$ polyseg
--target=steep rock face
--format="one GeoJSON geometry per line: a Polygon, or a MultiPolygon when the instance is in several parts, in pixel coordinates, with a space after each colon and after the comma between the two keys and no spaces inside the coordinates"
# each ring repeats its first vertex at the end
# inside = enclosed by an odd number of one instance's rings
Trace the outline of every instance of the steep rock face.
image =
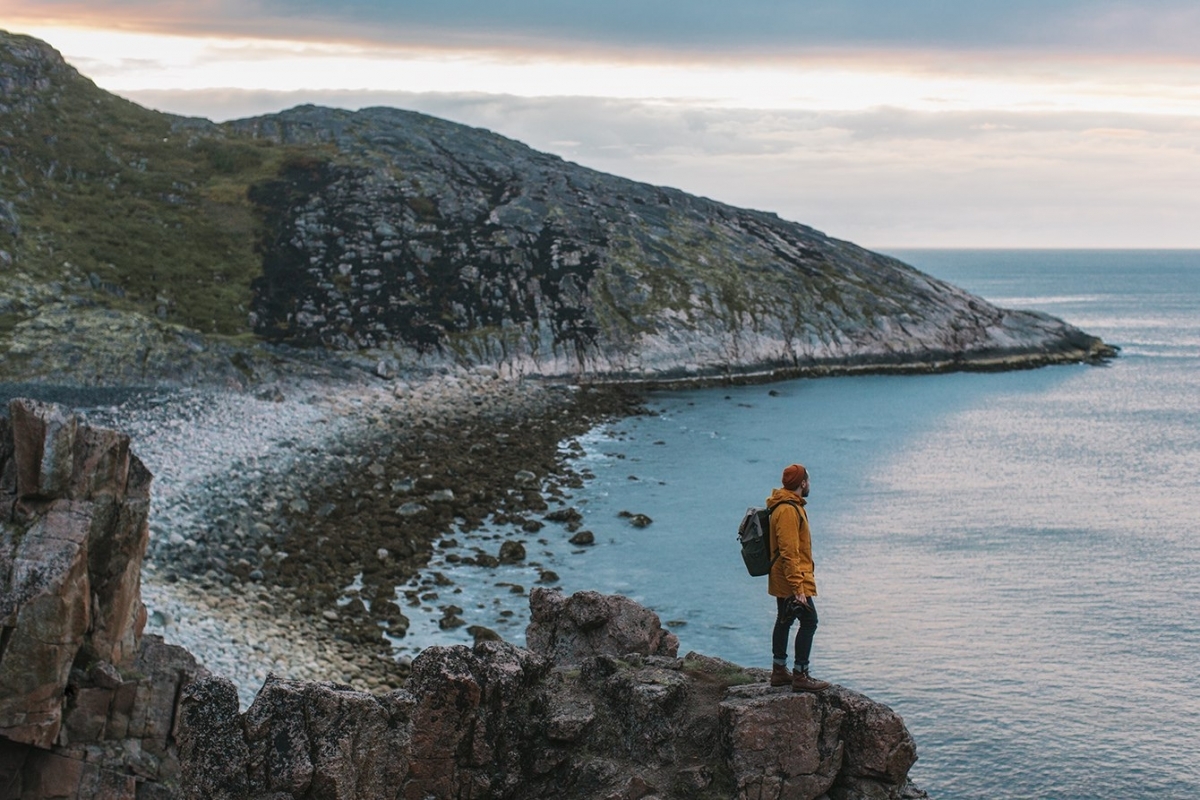
{"type": "Polygon", "coordinates": [[[598,173],[491,133],[414,113],[379,107],[354,113],[310,106],[221,125],[156,113],[99,90],[43,42],[0,32],[0,146],[7,164],[0,172],[0,377],[133,382],[150,379],[241,381],[275,369],[263,341],[342,355],[375,348],[406,366],[451,360],[498,365],[522,374],[644,381],[782,376],[859,369],[941,369],[1022,366],[1099,357],[1113,352],[1093,337],[1045,315],[1005,311],[898,262],[776,216],[598,173]]]}
{"type": "Polygon", "coordinates": [[[406,689],[377,697],[331,683],[303,683],[270,678],[250,708],[239,716],[233,686],[220,677],[199,681],[184,690],[180,733],[184,791],[193,798],[469,798],[751,798],[859,800],[924,796],[907,782],[907,771],[916,759],[915,747],[901,719],[888,708],[839,686],[817,695],[769,687],[765,673],[696,654],[673,658],[675,644],[651,612],[624,598],[582,593],[569,598],[539,588],[530,595],[536,618],[530,629],[531,651],[502,642],[426,649],[416,660],[406,689]]]}
{"type": "Polygon", "coordinates": [[[0,417],[0,797],[27,800],[86,797],[131,800],[167,792],[177,773],[173,733],[177,695],[181,684],[202,673],[189,654],[154,637],[140,638],[146,615],[140,596],[140,569],[148,537],[149,473],[130,451],[128,438],[111,431],[88,428],[60,408],[26,400],[12,400],[8,418],[0,417]]]}

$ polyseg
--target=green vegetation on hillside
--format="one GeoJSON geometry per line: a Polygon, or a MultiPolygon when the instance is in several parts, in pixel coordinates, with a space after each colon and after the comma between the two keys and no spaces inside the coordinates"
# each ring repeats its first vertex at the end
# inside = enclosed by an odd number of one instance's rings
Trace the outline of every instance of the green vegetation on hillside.
{"type": "MultiPolygon", "coordinates": [[[[7,164],[0,172],[0,196],[12,202],[20,232],[0,231],[0,248],[13,254],[14,267],[3,280],[65,287],[65,291],[117,309],[142,311],[208,333],[231,335],[247,332],[252,280],[261,273],[259,222],[246,193],[251,185],[274,176],[292,149],[265,141],[229,137],[224,130],[208,122],[185,120],[149,110],[104,92],[66,66],[51,92],[29,91],[18,113],[9,113],[0,131],[7,164]]],[[[0,69],[21,69],[10,53],[0,48],[0,69]]]]}

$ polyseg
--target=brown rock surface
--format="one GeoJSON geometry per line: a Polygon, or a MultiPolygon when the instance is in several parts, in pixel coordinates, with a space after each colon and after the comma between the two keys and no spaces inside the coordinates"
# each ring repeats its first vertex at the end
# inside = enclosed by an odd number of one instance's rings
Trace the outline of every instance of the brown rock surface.
{"type": "Polygon", "coordinates": [[[220,678],[201,679],[185,688],[180,733],[187,798],[401,798],[408,800],[431,798],[596,798],[721,798],[791,800],[870,800],[916,796],[906,777],[916,751],[900,717],[886,707],[839,686],[816,695],[769,687],[765,673],[696,654],[674,658],[677,643],[659,625],[657,616],[625,598],[584,592],[568,597],[541,589],[531,595],[530,651],[502,642],[426,649],[415,661],[407,688],[376,697],[337,684],[270,680],[247,712],[238,716],[232,685],[220,678]]]}
{"type": "Polygon", "coordinates": [[[657,615],[625,597],[584,591],[565,598],[560,592],[538,588],[530,592],[531,621],[527,633],[529,648],[561,663],[576,663],[585,658],[601,655],[621,656],[627,653],[675,656],[680,645],[676,636],[662,628],[657,615]]]}
{"type": "Polygon", "coordinates": [[[0,797],[39,800],[43,798],[148,798],[171,795],[179,771],[173,737],[179,687],[202,672],[190,654],[155,637],[140,638],[146,615],[140,597],[140,570],[148,535],[150,475],[130,451],[126,436],[87,427],[58,407],[19,399],[10,402],[10,417],[0,422],[0,797]]]}
{"type": "Polygon", "coordinates": [[[75,437],[77,424],[76,417],[57,407],[30,400],[14,402],[10,407],[11,425],[17,480],[17,493],[20,498],[41,497],[45,498],[65,496],[72,477],[75,437]]]}

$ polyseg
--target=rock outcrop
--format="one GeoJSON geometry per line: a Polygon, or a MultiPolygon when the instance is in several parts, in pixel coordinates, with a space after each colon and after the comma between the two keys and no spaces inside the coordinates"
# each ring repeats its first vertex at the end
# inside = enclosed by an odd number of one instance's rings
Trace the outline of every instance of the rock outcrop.
{"type": "Polygon", "coordinates": [[[14,399],[7,419],[0,416],[0,797],[5,799],[94,798],[129,800],[171,796],[178,769],[173,737],[179,688],[202,673],[188,652],[141,634],[146,618],[140,595],[140,569],[147,542],[150,474],[130,451],[128,438],[112,431],[91,429],[58,407],[14,399]]]}
{"type": "Polygon", "coordinates": [[[741,209],[672,189],[642,184],[584,168],[492,133],[397,109],[373,108],[354,113],[306,106],[228,124],[221,130],[293,146],[334,146],[342,158],[299,160],[283,164],[276,179],[256,185],[249,194],[265,219],[263,277],[256,282],[253,319],[257,333],[269,339],[336,348],[376,347],[398,343],[421,350],[443,350],[531,374],[656,382],[815,373],[832,368],[948,368],[1085,359],[1104,351],[1101,342],[1047,315],[1003,310],[900,262],[769,213],[741,209]]]}
{"type": "Polygon", "coordinates": [[[816,695],[769,687],[766,673],[693,653],[675,658],[676,643],[651,612],[626,599],[584,591],[569,598],[539,588],[531,593],[530,650],[499,642],[426,649],[415,661],[407,688],[376,697],[333,683],[306,683],[270,678],[246,713],[239,714],[234,686],[219,676],[197,681],[183,691],[180,733],[184,791],[189,799],[304,798],[571,798],[607,800],[650,798],[746,798],[860,800],[924,796],[907,782],[907,772],[916,759],[915,746],[900,717],[886,707],[840,686],[816,695]]]}
{"type": "Polygon", "coordinates": [[[1002,309],[902,263],[777,216],[599,173],[487,131],[386,107],[353,112],[309,106],[221,125],[152,112],[99,90],[41,41],[0,32],[0,108],[5,110],[5,169],[0,173],[0,374],[12,380],[69,376],[81,381],[156,379],[250,381],[298,363],[295,353],[372,354],[371,370],[445,363],[489,364],[520,374],[640,382],[747,380],[837,371],[984,369],[1092,359],[1114,353],[1099,340],[1047,315],[1002,309]],[[97,335],[81,348],[79,330],[97,335]]]}
{"type": "Polygon", "coordinates": [[[677,637],[663,628],[656,614],[619,595],[603,595],[593,592],[581,592],[565,599],[560,593],[534,590],[530,598],[531,621],[525,635],[530,648],[557,663],[578,663],[588,657],[634,653],[653,656],[676,657],[679,645],[677,637]]]}

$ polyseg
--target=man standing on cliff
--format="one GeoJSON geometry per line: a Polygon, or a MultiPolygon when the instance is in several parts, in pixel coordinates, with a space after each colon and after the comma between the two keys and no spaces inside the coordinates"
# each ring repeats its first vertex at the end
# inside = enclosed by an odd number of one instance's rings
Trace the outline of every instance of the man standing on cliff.
{"type": "Polygon", "coordinates": [[[782,488],[775,489],[767,501],[767,507],[772,510],[770,521],[771,544],[778,554],[771,569],[768,587],[769,594],[777,599],[777,615],[772,638],[773,667],[770,682],[772,686],[791,685],[794,692],[817,692],[829,687],[829,682],[813,679],[809,674],[809,661],[813,638],[818,622],[813,599],[817,594],[811,545],[811,535],[805,506],[810,487],[809,475],[804,465],[792,464],[785,468],[782,475],[782,488]],[[794,671],[789,673],[786,666],[788,638],[792,624],[797,621],[799,626],[794,645],[794,671]]]}

